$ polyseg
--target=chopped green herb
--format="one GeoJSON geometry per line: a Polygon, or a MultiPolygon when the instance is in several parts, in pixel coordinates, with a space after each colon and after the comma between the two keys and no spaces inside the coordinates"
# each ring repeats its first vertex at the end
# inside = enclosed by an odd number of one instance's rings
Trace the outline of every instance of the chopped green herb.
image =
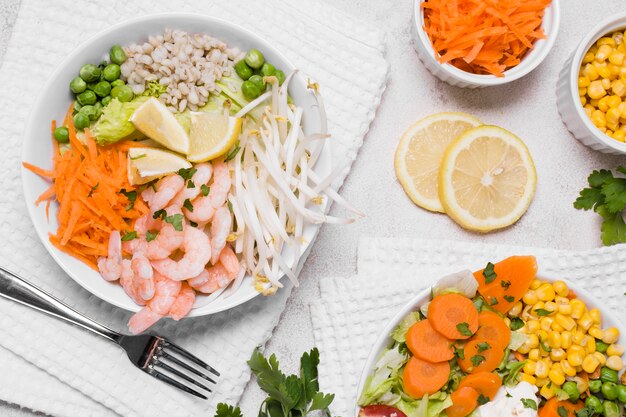
{"type": "Polygon", "coordinates": [[[561,406],[560,405],[557,409],[557,412],[560,417],[567,417],[569,416],[569,412],[568,411],[565,407],[561,406]]]}
{"type": "Polygon", "coordinates": [[[193,206],[190,200],[191,199],[185,199],[183,205],[183,207],[190,211],[191,212],[193,212],[193,206]]]}
{"type": "Polygon", "coordinates": [[[491,301],[490,302],[490,306],[493,306],[498,304],[498,301],[496,297],[492,297],[491,301]]]}
{"type": "Polygon", "coordinates": [[[520,400],[521,401],[524,407],[527,408],[531,409],[536,410],[538,409],[536,400],[524,398],[520,400]]]}
{"type": "Polygon", "coordinates": [[[188,180],[187,184],[187,188],[195,188],[195,185],[193,181],[192,180],[188,180]]]}
{"type": "Polygon", "coordinates": [[[188,222],[190,223],[190,226],[195,227],[199,226],[198,225],[198,223],[192,221],[188,222]]]}
{"type": "Polygon", "coordinates": [[[514,331],[519,329],[523,327],[524,325],[524,321],[518,317],[513,317],[511,320],[510,325],[510,329],[514,331]]]}
{"type": "Polygon", "coordinates": [[[503,296],[506,301],[510,303],[513,303],[515,300],[516,299],[512,296],[508,295],[505,295],[503,296]]]}
{"type": "Polygon", "coordinates": [[[214,417],[243,417],[241,410],[238,406],[233,407],[228,405],[224,403],[219,403],[216,408],[216,412],[214,417]]]}
{"type": "Polygon", "coordinates": [[[179,175],[185,180],[190,180],[195,173],[198,172],[196,168],[190,167],[192,168],[182,168],[177,171],[178,175],[179,175]]]}
{"type": "Polygon", "coordinates": [[[477,349],[478,353],[480,353],[486,350],[491,348],[491,346],[489,343],[485,342],[481,342],[477,344],[477,349]]]}
{"type": "Polygon", "coordinates": [[[488,284],[494,281],[497,276],[497,275],[494,270],[494,264],[490,262],[488,262],[488,263],[484,270],[483,271],[483,275],[485,279],[485,283],[488,284]]]}
{"type": "Polygon", "coordinates": [[[91,188],[88,194],[88,197],[91,197],[93,193],[97,190],[99,186],[99,182],[97,183],[92,187],[91,188]]]}
{"type": "Polygon", "coordinates": [[[236,156],[240,149],[239,142],[240,141],[237,141],[234,146],[228,153],[224,161],[225,162],[227,162],[231,160],[236,156]]]}
{"type": "Polygon", "coordinates": [[[457,348],[459,347],[455,348],[455,355],[460,359],[465,359],[465,356],[463,348],[457,348]]]}
{"type": "Polygon", "coordinates": [[[209,193],[210,189],[206,184],[202,184],[201,187],[201,192],[203,196],[207,196],[209,193]]]}
{"type": "Polygon", "coordinates": [[[121,238],[122,241],[129,241],[134,239],[137,238],[137,233],[136,231],[132,231],[130,232],[125,232],[121,238]]]}
{"type": "Polygon", "coordinates": [[[173,224],[172,225],[176,231],[182,231],[183,229],[183,222],[184,216],[181,214],[173,214],[175,215],[168,216],[165,218],[165,222],[171,224],[173,224]]]}
{"type": "Polygon", "coordinates": [[[456,325],[457,330],[464,336],[471,336],[472,334],[471,329],[470,331],[468,323],[464,322],[463,322],[456,325]]]}
{"type": "Polygon", "coordinates": [[[548,310],[542,309],[537,309],[532,311],[539,316],[547,316],[551,314],[552,312],[548,310]]]}
{"type": "Polygon", "coordinates": [[[230,200],[228,200],[227,205],[229,209],[229,210],[232,214],[233,211],[233,207],[232,204],[230,200]]]}
{"type": "Polygon", "coordinates": [[[155,239],[159,233],[159,231],[154,232],[148,231],[146,233],[146,241],[149,242],[155,239]]]}
{"type": "Polygon", "coordinates": [[[511,284],[511,282],[507,280],[502,280],[500,283],[502,287],[507,291],[511,284]]]}
{"type": "Polygon", "coordinates": [[[490,401],[489,397],[487,397],[482,394],[480,394],[477,400],[477,401],[479,405],[483,405],[489,402],[490,401]]]}
{"type": "Polygon", "coordinates": [[[507,398],[511,398],[512,396],[507,390],[505,395],[507,398]]]}
{"type": "Polygon", "coordinates": [[[477,297],[473,302],[473,303],[475,307],[479,312],[481,311],[483,307],[485,302],[483,298],[481,297],[477,297]]]}
{"type": "Polygon", "coordinates": [[[542,349],[546,352],[548,352],[548,353],[552,351],[552,349],[547,345],[545,343],[542,338],[542,340],[539,341],[539,344],[541,348],[542,349]]]}
{"type": "Polygon", "coordinates": [[[162,210],[157,210],[153,215],[153,219],[158,219],[160,216],[161,220],[165,220],[167,215],[165,209],[160,209],[162,210]]]}
{"type": "Polygon", "coordinates": [[[135,191],[125,191],[127,190],[121,188],[120,193],[125,195],[129,201],[129,205],[127,205],[125,209],[126,211],[130,211],[134,206],[134,204],[137,198],[137,192],[135,191]]]}
{"type": "Polygon", "coordinates": [[[147,156],[147,154],[141,154],[134,157],[130,157],[131,160],[135,160],[143,158],[147,156]]]}
{"type": "Polygon", "coordinates": [[[487,359],[484,356],[480,355],[475,355],[471,357],[470,360],[472,362],[473,366],[477,366],[479,365],[487,359]]]}

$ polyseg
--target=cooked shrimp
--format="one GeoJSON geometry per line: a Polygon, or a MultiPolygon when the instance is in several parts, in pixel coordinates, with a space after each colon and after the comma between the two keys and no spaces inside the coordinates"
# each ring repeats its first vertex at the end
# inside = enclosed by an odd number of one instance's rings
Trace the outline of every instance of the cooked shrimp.
{"type": "Polygon", "coordinates": [[[196,295],[195,290],[190,287],[186,282],[182,282],[181,289],[169,311],[169,316],[175,320],[179,320],[184,317],[189,313],[192,308],[195,301],[196,295]]]}
{"type": "Polygon", "coordinates": [[[222,250],[219,256],[219,261],[224,267],[227,271],[230,277],[235,278],[239,273],[241,266],[239,260],[229,244],[227,244],[222,250]]]}
{"type": "Polygon", "coordinates": [[[180,207],[183,205],[186,199],[193,200],[200,194],[202,185],[208,185],[212,175],[213,171],[212,165],[209,163],[204,163],[193,166],[197,170],[191,178],[194,187],[190,188],[186,185],[174,198],[171,204],[180,207]]]}
{"type": "Polygon", "coordinates": [[[226,239],[231,230],[232,224],[232,219],[230,211],[227,206],[223,206],[218,208],[213,217],[210,230],[211,236],[211,247],[213,252],[210,260],[213,265],[218,261],[220,254],[226,243],[226,239]]]}
{"type": "Polygon", "coordinates": [[[140,298],[146,301],[152,299],[155,293],[155,285],[153,277],[153,270],[149,260],[142,252],[135,252],[131,262],[131,266],[134,276],[133,284],[135,292],[140,298]]]}
{"type": "Polygon", "coordinates": [[[212,206],[216,209],[222,206],[226,202],[229,191],[231,187],[231,179],[228,165],[224,162],[217,162],[214,166],[214,173],[213,182],[210,188],[209,196],[211,199],[212,206]]]}
{"type": "Polygon", "coordinates": [[[129,321],[128,326],[131,333],[136,334],[143,332],[157,322],[161,318],[168,314],[174,303],[181,289],[181,283],[169,279],[157,273],[154,275],[155,283],[155,292],[154,296],[143,309],[133,315],[129,321]]]}
{"type": "Polygon", "coordinates": [[[209,222],[215,213],[215,209],[212,204],[211,199],[211,195],[207,196],[201,196],[195,199],[192,203],[193,211],[188,210],[187,208],[183,208],[183,211],[187,219],[196,223],[203,224],[209,222]]]}
{"type": "Polygon", "coordinates": [[[216,265],[206,268],[200,275],[189,281],[189,284],[198,291],[203,293],[210,294],[228,285],[232,280],[232,279],[225,267],[219,262],[216,265]]]}
{"type": "Polygon", "coordinates": [[[185,180],[180,175],[174,174],[163,178],[156,184],[157,190],[151,197],[149,194],[147,200],[142,192],[142,198],[144,198],[150,207],[152,213],[153,213],[166,207],[173,198],[182,190],[185,185],[185,180]]]}
{"type": "Polygon", "coordinates": [[[114,281],[120,278],[122,254],[121,239],[120,232],[115,230],[110,233],[108,245],[108,257],[99,257],[97,262],[99,270],[103,278],[108,281],[114,281]]]}
{"type": "Polygon", "coordinates": [[[147,248],[147,243],[144,238],[137,238],[131,240],[122,242],[122,247],[125,253],[132,256],[134,253],[139,252],[145,253],[147,248]]]}
{"type": "MultiPolygon", "coordinates": [[[[162,221],[159,221],[153,225],[155,229],[159,230],[158,234],[154,240],[147,242],[146,249],[146,255],[148,259],[155,260],[164,259],[168,257],[183,244],[184,236],[184,228],[181,232],[176,230],[173,225],[162,221]]],[[[179,207],[174,205],[171,205],[166,208],[167,215],[169,216],[182,213],[179,207]]]]}
{"type": "Polygon", "coordinates": [[[138,296],[136,292],[133,284],[134,278],[134,274],[132,268],[131,260],[125,259],[121,261],[121,270],[120,283],[122,287],[128,296],[137,304],[142,306],[145,305],[145,300],[138,296]]]}
{"type": "Polygon", "coordinates": [[[184,231],[184,239],[181,249],[185,252],[183,257],[179,261],[175,261],[169,258],[152,261],[152,266],[161,274],[170,279],[177,281],[182,281],[196,276],[201,273],[204,267],[211,258],[211,243],[208,237],[203,231],[193,227],[187,227],[184,231]]]}

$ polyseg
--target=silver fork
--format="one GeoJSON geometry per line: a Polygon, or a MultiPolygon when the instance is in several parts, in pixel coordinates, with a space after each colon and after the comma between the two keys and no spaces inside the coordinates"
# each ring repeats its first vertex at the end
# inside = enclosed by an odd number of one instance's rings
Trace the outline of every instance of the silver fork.
{"type": "Polygon", "coordinates": [[[0,266],[0,296],[17,302],[63,320],[101,336],[108,340],[117,344],[125,350],[130,360],[136,367],[159,380],[169,384],[188,393],[206,400],[205,392],[212,392],[211,388],[216,382],[219,372],[190,353],[162,337],[149,335],[127,335],[118,333],[84,316],[20,277],[0,266]]]}

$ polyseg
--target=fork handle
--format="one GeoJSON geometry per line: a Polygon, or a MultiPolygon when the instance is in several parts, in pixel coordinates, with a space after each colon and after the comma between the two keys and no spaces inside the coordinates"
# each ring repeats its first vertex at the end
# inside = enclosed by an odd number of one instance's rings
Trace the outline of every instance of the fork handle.
{"type": "Polygon", "coordinates": [[[33,308],[47,314],[61,319],[99,335],[109,340],[117,343],[121,335],[104,326],[99,324],[77,312],[63,303],[22,278],[0,266],[0,296],[33,308]]]}

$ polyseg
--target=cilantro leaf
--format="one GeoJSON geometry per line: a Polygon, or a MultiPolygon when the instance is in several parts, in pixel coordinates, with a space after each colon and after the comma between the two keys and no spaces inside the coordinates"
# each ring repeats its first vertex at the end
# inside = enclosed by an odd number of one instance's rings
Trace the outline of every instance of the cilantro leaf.
{"type": "Polygon", "coordinates": [[[192,221],[188,222],[190,223],[190,226],[195,227],[199,226],[198,225],[198,223],[192,221]]]}
{"type": "Polygon", "coordinates": [[[243,417],[240,409],[237,405],[237,407],[230,406],[224,403],[219,403],[217,406],[216,412],[214,417],[243,417]]]}
{"type": "Polygon", "coordinates": [[[486,396],[485,396],[481,393],[478,398],[477,401],[479,405],[483,405],[489,402],[490,400],[490,398],[486,396]]]}
{"type": "Polygon", "coordinates": [[[240,149],[239,142],[239,140],[237,140],[233,148],[229,151],[224,160],[224,162],[227,162],[235,158],[240,149]]]}
{"type": "Polygon", "coordinates": [[[132,231],[130,232],[126,232],[122,235],[121,240],[122,241],[126,242],[134,239],[137,238],[137,233],[136,231],[132,231]]]}
{"type": "Polygon", "coordinates": [[[134,157],[130,157],[131,160],[137,160],[142,158],[147,157],[147,154],[143,153],[145,154],[141,154],[134,157]]]}
{"type": "Polygon", "coordinates": [[[460,359],[465,359],[464,349],[462,348],[457,348],[459,347],[455,348],[455,355],[460,359]]]}
{"type": "Polygon", "coordinates": [[[623,211],[626,205],[626,178],[615,178],[610,181],[605,182],[601,187],[601,191],[605,198],[605,206],[610,213],[617,213],[623,211]]]}
{"type": "Polygon", "coordinates": [[[541,317],[550,315],[552,312],[548,310],[539,308],[532,311],[536,314],[536,315],[541,317]]]}
{"type": "Polygon", "coordinates": [[[471,357],[470,360],[472,362],[473,366],[477,366],[479,365],[487,359],[484,356],[480,355],[475,355],[471,357]]]}
{"type": "Polygon", "coordinates": [[[319,391],[318,376],[319,354],[319,350],[316,347],[309,352],[305,352],[300,359],[300,375],[303,382],[304,392],[303,399],[306,401],[311,400],[315,394],[319,391]]]}
{"type": "Polygon", "coordinates": [[[481,342],[476,345],[478,353],[480,353],[491,348],[491,346],[489,343],[485,342],[481,342]]]}
{"type": "Polygon", "coordinates": [[[99,182],[97,182],[90,190],[87,197],[91,197],[96,190],[97,190],[99,186],[99,182]]]}
{"type": "Polygon", "coordinates": [[[485,279],[485,283],[488,284],[494,281],[497,276],[497,275],[494,270],[494,264],[490,262],[489,261],[482,273],[485,279]]]}
{"type": "Polygon", "coordinates": [[[165,220],[167,215],[165,209],[161,209],[154,212],[153,217],[153,219],[158,219],[160,216],[161,220],[165,220]]]}
{"type": "Polygon", "coordinates": [[[523,327],[525,325],[524,324],[523,320],[518,317],[513,317],[511,320],[510,325],[510,329],[514,331],[519,329],[523,327]]]}
{"type": "Polygon", "coordinates": [[[560,417],[567,417],[569,416],[569,412],[568,411],[565,407],[561,406],[560,405],[557,409],[557,412],[560,417]]]}
{"type": "Polygon", "coordinates": [[[171,224],[174,228],[175,230],[179,232],[183,230],[183,222],[184,216],[181,214],[173,214],[175,215],[168,216],[165,218],[165,222],[171,224]]]}
{"type": "Polygon", "coordinates": [[[319,392],[314,395],[310,408],[309,408],[308,412],[315,410],[326,410],[334,399],[335,395],[333,394],[324,394],[319,392]]]}
{"type": "Polygon", "coordinates": [[[201,188],[201,192],[203,196],[207,196],[209,194],[210,188],[206,184],[202,184],[200,188],[201,188]]]}
{"type": "Polygon", "coordinates": [[[607,246],[626,242],[626,225],[622,213],[607,214],[600,213],[604,219],[604,220],[601,226],[601,239],[603,244],[607,246]]]}
{"type": "Polygon", "coordinates": [[[497,297],[492,297],[491,301],[489,303],[490,306],[493,306],[498,304],[499,303],[497,299],[497,297]]]}
{"type": "Polygon", "coordinates": [[[612,173],[610,170],[606,170],[602,169],[603,170],[595,170],[590,174],[588,178],[588,182],[591,187],[600,187],[606,182],[614,178],[612,173]]]}
{"type": "Polygon", "coordinates": [[[295,375],[288,375],[285,379],[279,386],[279,391],[282,397],[283,398],[278,400],[288,409],[294,408],[298,403],[300,399],[301,395],[301,390],[300,379],[295,375]]]}
{"type": "Polygon", "coordinates": [[[532,399],[522,398],[521,401],[524,407],[527,408],[531,409],[536,410],[538,409],[536,401],[532,399]]]}
{"type": "Polygon", "coordinates": [[[507,302],[512,303],[516,300],[515,299],[513,296],[508,295],[504,295],[503,297],[507,302]]]}
{"type": "Polygon", "coordinates": [[[183,207],[190,211],[191,212],[193,212],[194,208],[190,200],[191,199],[185,199],[183,205],[183,207]]]}
{"type": "Polygon", "coordinates": [[[577,209],[587,210],[594,209],[596,206],[604,204],[604,196],[601,190],[597,188],[585,188],[579,192],[579,196],[574,203],[574,207],[577,209]]]}
{"type": "Polygon", "coordinates": [[[278,361],[274,355],[270,356],[268,361],[258,349],[255,349],[248,363],[249,366],[252,372],[256,376],[259,387],[273,398],[281,402],[282,394],[279,389],[279,386],[286,380],[286,376],[280,371],[278,361]]]}
{"type": "Polygon", "coordinates": [[[457,330],[464,336],[471,336],[472,334],[471,329],[470,331],[468,323],[464,322],[463,322],[456,325],[457,330]]]}
{"type": "Polygon", "coordinates": [[[195,173],[198,172],[196,168],[190,167],[192,168],[182,168],[177,171],[178,175],[182,177],[185,180],[190,180],[195,173]]]}
{"type": "Polygon", "coordinates": [[[125,195],[127,198],[129,202],[125,209],[126,211],[130,211],[134,206],[134,204],[137,198],[137,192],[135,191],[125,191],[127,190],[121,188],[120,193],[125,195]]]}
{"type": "Polygon", "coordinates": [[[511,282],[507,280],[502,280],[500,283],[502,288],[503,287],[507,291],[511,284],[511,282]]]}
{"type": "Polygon", "coordinates": [[[149,242],[155,239],[159,233],[158,229],[156,232],[147,231],[146,234],[146,241],[149,242]]]}
{"type": "Polygon", "coordinates": [[[544,340],[543,339],[539,341],[539,344],[541,348],[542,349],[546,352],[551,352],[552,350],[549,346],[545,344],[544,340]]]}

